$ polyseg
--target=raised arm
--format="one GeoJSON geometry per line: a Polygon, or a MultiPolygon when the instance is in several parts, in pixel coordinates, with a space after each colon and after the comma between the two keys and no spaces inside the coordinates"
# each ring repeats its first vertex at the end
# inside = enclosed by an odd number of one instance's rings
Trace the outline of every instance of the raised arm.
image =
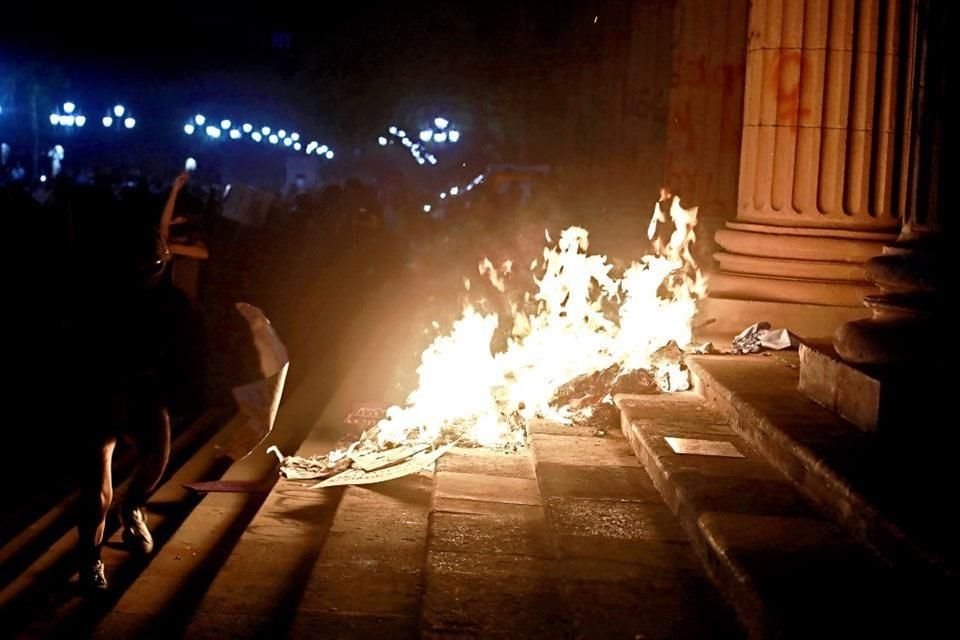
{"type": "Polygon", "coordinates": [[[173,215],[178,194],[189,178],[189,173],[184,171],[175,178],[169,195],[162,214],[159,228],[161,236],[165,242],[169,239],[169,228],[173,215]]]}

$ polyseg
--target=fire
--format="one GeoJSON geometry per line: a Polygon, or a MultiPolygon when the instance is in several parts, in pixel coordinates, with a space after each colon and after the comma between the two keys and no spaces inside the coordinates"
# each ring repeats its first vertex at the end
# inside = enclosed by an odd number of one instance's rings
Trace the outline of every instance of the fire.
{"type": "MultiPolygon", "coordinates": [[[[459,440],[485,446],[522,444],[524,420],[540,416],[569,422],[565,410],[549,405],[557,387],[578,376],[619,364],[622,370],[651,369],[663,391],[688,389],[689,376],[676,360],[656,362],[655,353],[672,342],[681,348],[690,345],[696,302],[706,294],[706,282],[689,251],[695,239],[697,209],[683,209],[674,197],[668,211],[674,229],[665,242],[654,240],[654,253],[642,257],[617,278],[605,255],[589,255],[588,231],[576,226],[562,231],[555,247],[544,249],[542,261],[533,261],[535,292],[526,296],[524,305],[512,304],[513,318],[503,318],[467,307],[448,335],[440,336],[424,351],[418,371],[419,387],[408,396],[405,407],[393,406],[373,432],[366,434],[363,446],[386,448],[402,443],[447,440],[459,440]],[[490,343],[501,322],[511,322],[511,337],[504,352],[491,353],[490,343]]],[[[498,291],[505,292],[505,277],[514,266],[508,261],[497,267],[486,258],[479,266],[480,275],[487,277],[498,291]]],[[[659,225],[668,221],[658,205],[647,230],[653,241],[659,225]]]]}

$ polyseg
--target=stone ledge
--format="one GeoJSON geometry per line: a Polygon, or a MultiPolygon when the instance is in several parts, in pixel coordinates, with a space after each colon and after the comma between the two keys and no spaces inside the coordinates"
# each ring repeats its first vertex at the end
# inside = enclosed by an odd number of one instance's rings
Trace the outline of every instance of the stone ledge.
{"type": "Polygon", "coordinates": [[[877,371],[851,365],[841,360],[832,347],[826,344],[802,344],[799,349],[800,365],[799,388],[806,396],[865,431],[872,432],[893,427],[908,418],[912,391],[918,391],[915,376],[913,380],[881,374],[877,371]]]}

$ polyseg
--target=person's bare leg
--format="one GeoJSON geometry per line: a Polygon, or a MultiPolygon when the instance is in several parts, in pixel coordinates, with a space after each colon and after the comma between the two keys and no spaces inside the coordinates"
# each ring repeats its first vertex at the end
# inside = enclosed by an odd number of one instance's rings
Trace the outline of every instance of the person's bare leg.
{"type": "Polygon", "coordinates": [[[116,443],[115,439],[111,438],[96,448],[91,465],[84,470],[85,475],[82,479],[79,509],[80,513],[78,524],[78,547],[81,586],[103,589],[107,586],[100,557],[100,550],[103,540],[107,516],[113,497],[112,474],[112,458],[116,443]]]}
{"type": "Polygon", "coordinates": [[[147,554],[153,551],[153,540],[147,525],[147,519],[143,508],[150,493],[155,489],[163,475],[169,459],[171,443],[170,424],[168,412],[162,405],[142,406],[142,411],[137,411],[136,418],[139,422],[134,429],[135,433],[132,437],[139,461],[131,481],[121,509],[124,541],[134,550],[147,554]]]}

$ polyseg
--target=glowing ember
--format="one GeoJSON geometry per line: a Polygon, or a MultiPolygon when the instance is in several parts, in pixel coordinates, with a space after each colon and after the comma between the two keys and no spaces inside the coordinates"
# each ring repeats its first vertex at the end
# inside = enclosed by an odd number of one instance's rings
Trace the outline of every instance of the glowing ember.
{"type": "MultiPolygon", "coordinates": [[[[377,427],[364,434],[351,450],[383,450],[402,444],[458,441],[485,446],[515,447],[525,441],[525,420],[540,417],[570,423],[572,408],[550,406],[557,388],[582,375],[611,369],[619,376],[641,369],[650,371],[663,392],[689,389],[689,376],[679,361],[680,350],[690,344],[696,302],[706,294],[706,282],[691,256],[690,246],[695,239],[696,209],[685,210],[674,197],[668,211],[674,229],[665,242],[654,240],[659,225],[667,222],[666,215],[657,205],[647,233],[654,242],[654,253],[642,257],[617,278],[605,255],[588,255],[588,232],[575,226],[563,230],[555,247],[544,249],[543,259],[530,265],[537,292],[526,294],[524,305],[511,304],[512,318],[502,318],[467,307],[448,335],[440,336],[422,353],[418,388],[410,394],[404,407],[392,406],[377,427]],[[501,323],[510,328],[510,338],[503,352],[491,353],[491,341],[501,323]]],[[[485,258],[478,270],[502,293],[514,264],[508,261],[498,267],[485,258]]],[[[333,464],[344,452],[333,452],[328,460],[333,464]]]]}

